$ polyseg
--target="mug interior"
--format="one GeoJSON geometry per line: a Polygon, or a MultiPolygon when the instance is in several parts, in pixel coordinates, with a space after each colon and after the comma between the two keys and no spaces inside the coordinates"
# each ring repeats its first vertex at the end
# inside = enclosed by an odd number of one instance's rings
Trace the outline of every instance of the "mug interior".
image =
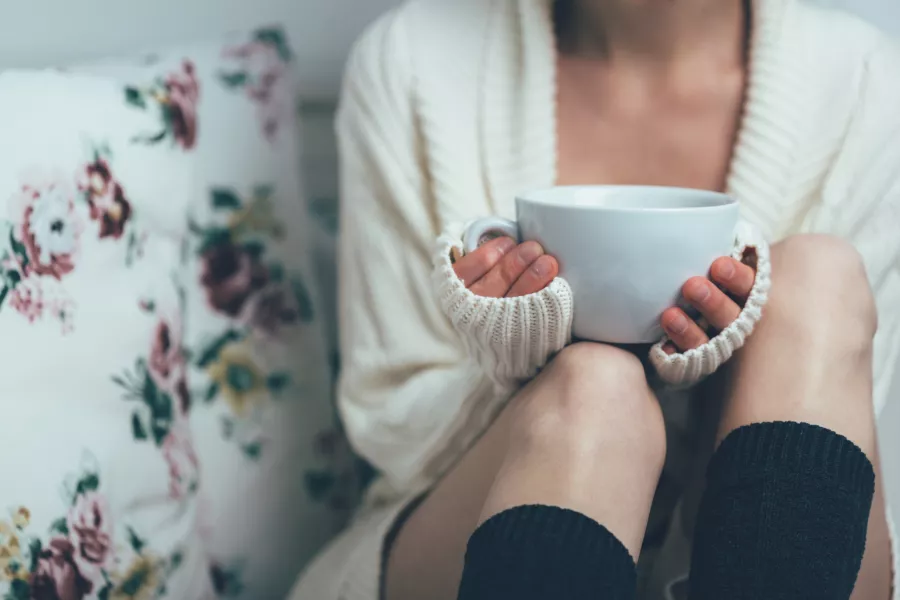
{"type": "Polygon", "coordinates": [[[560,186],[530,192],[520,195],[520,199],[527,202],[564,207],[592,209],[635,211],[663,211],[720,207],[734,204],[736,200],[726,194],[704,190],[685,188],[654,186],[560,186]]]}

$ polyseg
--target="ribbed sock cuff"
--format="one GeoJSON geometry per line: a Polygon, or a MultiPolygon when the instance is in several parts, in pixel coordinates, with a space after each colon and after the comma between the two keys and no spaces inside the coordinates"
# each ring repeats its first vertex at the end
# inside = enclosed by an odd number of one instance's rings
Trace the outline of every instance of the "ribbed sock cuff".
{"type": "Polygon", "coordinates": [[[875,482],[874,467],[861,449],[840,434],[808,423],[758,423],[735,430],[723,441],[710,463],[695,532],[690,582],[691,600],[847,600],[852,592],[861,565],[875,482]]]}
{"type": "Polygon", "coordinates": [[[500,598],[515,598],[519,600],[574,600],[603,598],[610,600],[630,599],[634,597],[636,585],[636,570],[634,561],[623,544],[604,526],[578,512],[556,507],[534,505],[513,508],[494,516],[479,527],[469,540],[459,600],[496,600],[500,598]]]}
{"type": "Polygon", "coordinates": [[[861,449],[847,438],[831,430],[807,423],[785,422],[772,422],[749,425],[736,429],[725,438],[710,462],[707,473],[708,485],[732,485],[764,476],[794,477],[798,472],[814,475],[839,484],[846,491],[870,496],[874,493],[875,475],[872,463],[861,449]]]}

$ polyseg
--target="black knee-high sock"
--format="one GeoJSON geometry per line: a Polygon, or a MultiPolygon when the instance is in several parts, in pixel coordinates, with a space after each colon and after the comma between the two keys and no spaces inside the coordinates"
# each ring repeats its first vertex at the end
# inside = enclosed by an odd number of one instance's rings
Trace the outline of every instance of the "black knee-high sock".
{"type": "Polygon", "coordinates": [[[595,521],[577,512],[551,506],[522,506],[502,512],[482,524],[470,538],[458,599],[464,600],[633,600],[636,586],[636,570],[634,562],[625,546],[607,529],[595,521]]]}
{"type": "Polygon", "coordinates": [[[792,423],[765,423],[739,428],[724,440],[711,461],[695,533],[690,583],[691,600],[847,600],[853,590],[864,552],[868,519],[874,492],[875,477],[871,462],[855,444],[830,430],[808,424],[792,423]]]}

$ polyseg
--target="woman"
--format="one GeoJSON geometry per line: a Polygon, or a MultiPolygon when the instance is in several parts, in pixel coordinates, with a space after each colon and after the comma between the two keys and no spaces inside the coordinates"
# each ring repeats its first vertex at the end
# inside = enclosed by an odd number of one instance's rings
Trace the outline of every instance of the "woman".
{"type": "MultiPolygon", "coordinates": [[[[341,344],[345,369],[338,403],[354,447],[382,472],[357,522],[309,569],[294,597],[403,600],[456,598],[467,542],[479,523],[512,507],[534,503],[575,509],[606,525],[641,564],[643,598],[677,598],[686,576],[704,463],[718,443],[752,423],[806,422],[849,439],[870,458],[877,476],[865,551],[853,598],[888,598],[891,593],[891,555],[873,421],[885,402],[900,352],[900,143],[900,92],[895,51],[880,34],[853,19],[794,0],[454,0],[421,0],[404,5],[374,25],[356,47],[348,69],[338,126],[342,165],[341,344]],[[701,393],[721,401],[721,415],[687,409],[713,406],[650,388],[635,356],[604,345],[572,345],[524,389],[518,388],[565,344],[564,335],[541,347],[527,367],[498,378],[492,364],[472,360],[471,344],[442,309],[432,284],[434,240],[442,233],[461,234],[456,224],[493,213],[514,217],[513,198],[519,190],[580,183],[654,184],[725,190],[741,200],[743,216],[771,242],[772,288],[765,317],[740,354],[701,393]]],[[[540,272],[513,291],[516,279],[497,295],[552,292],[556,265],[544,258],[540,272]]],[[[538,263],[539,248],[512,247],[523,274],[538,263]]],[[[693,337],[669,352],[704,344],[707,333],[689,325],[693,337]]]]}

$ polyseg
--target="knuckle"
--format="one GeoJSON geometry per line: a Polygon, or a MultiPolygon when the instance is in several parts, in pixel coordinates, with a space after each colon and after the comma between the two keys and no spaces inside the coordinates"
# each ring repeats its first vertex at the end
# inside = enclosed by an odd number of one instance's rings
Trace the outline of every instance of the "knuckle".
{"type": "Polygon", "coordinates": [[[489,269],[496,265],[502,259],[503,254],[499,248],[495,247],[488,247],[479,255],[472,255],[477,257],[478,261],[478,265],[486,269],[489,269]]]}
{"type": "Polygon", "coordinates": [[[499,271],[499,276],[502,282],[508,286],[512,285],[524,271],[524,267],[520,266],[518,259],[513,256],[501,263],[499,271]]]}

